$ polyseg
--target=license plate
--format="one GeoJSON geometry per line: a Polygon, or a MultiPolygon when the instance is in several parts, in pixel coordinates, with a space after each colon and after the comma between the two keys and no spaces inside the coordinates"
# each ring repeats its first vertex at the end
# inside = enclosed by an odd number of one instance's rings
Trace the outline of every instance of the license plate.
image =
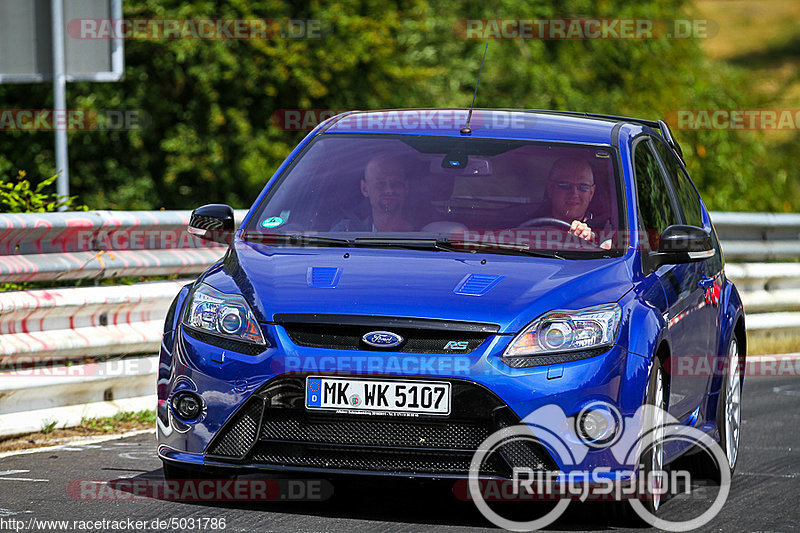
{"type": "Polygon", "coordinates": [[[312,409],[397,412],[440,415],[450,415],[451,391],[450,382],[371,380],[343,378],[315,377],[308,376],[306,384],[306,407],[312,409]]]}

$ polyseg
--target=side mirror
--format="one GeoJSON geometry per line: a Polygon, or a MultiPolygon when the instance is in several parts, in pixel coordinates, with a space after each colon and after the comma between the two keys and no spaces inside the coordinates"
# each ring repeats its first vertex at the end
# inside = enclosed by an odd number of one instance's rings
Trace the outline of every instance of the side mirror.
{"type": "Polygon", "coordinates": [[[658,251],[649,255],[657,267],[664,264],[680,264],[701,261],[714,256],[715,252],[710,234],[701,228],[687,225],[673,225],[666,228],[661,235],[658,251]]]}
{"type": "Polygon", "coordinates": [[[233,210],[230,206],[223,204],[210,204],[197,208],[192,212],[187,230],[190,234],[194,235],[202,239],[229,245],[232,239],[233,233],[235,229],[234,214],[233,210]]]}

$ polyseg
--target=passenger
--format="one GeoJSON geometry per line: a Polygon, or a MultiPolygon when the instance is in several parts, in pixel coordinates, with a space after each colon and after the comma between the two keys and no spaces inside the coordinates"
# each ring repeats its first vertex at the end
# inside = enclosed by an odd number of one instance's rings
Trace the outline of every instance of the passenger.
{"type": "Polygon", "coordinates": [[[331,231],[397,232],[414,231],[412,224],[406,220],[404,213],[405,204],[409,188],[405,169],[402,164],[397,158],[387,155],[379,155],[370,160],[365,168],[364,176],[361,180],[360,187],[362,195],[370,201],[371,213],[364,219],[345,219],[334,225],[331,231]]]}

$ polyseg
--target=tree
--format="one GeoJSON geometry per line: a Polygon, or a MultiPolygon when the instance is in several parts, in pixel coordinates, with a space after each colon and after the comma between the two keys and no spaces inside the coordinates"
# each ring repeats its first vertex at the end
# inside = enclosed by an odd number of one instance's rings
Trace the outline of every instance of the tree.
{"type": "MultiPolygon", "coordinates": [[[[246,208],[305,132],[283,132],[269,118],[281,109],[361,109],[407,107],[467,107],[471,99],[484,41],[460,38],[456,26],[466,18],[560,18],[569,16],[673,19],[685,15],[684,1],[656,0],[612,8],[609,3],[578,0],[523,3],[507,0],[491,5],[473,0],[429,3],[421,0],[343,0],[296,5],[288,0],[233,0],[223,3],[210,0],[125,0],[125,18],[252,18],[319,20],[325,31],[320,39],[204,40],[130,40],[126,42],[126,79],[120,83],[73,83],[68,88],[69,108],[131,110],[149,118],[143,127],[133,130],[81,132],[69,134],[72,191],[94,209],[190,208],[203,203],[222,202],[246,208]]],[[[742,82],[734,70],[707,62],[695,40],[663,39],[645,40],[491,40],[477,103],[478,107],[517,107],[576,110],[659,118],[678,108],[742,108],[753,104],[735,90],[742,82]]],[[[676,132],[679,139],[688,149],[690,171],[712,208],[785,209],[784,199],[799,197],[791,179],[778,184],[775,159],[763,153],[757,139],[728,132],[676,132]]],[[[52,134],[19,132],[0,135],[0,172],[22,167],[53,174],[52,134]]],[[[52,106],[49,85],[0,86],[0,97],[10,109],[52,106]]]]}

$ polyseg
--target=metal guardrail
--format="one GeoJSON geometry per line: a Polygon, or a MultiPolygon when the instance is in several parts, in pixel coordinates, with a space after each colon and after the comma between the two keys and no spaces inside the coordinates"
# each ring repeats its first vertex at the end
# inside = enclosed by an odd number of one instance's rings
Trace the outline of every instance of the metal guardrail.
{"type": "MultiPolygon", "coordinates": [[[[4,214],[0,215],[0,282],[56,281],[131,276],[187,275],[200,273],[224,252],[223,246],[198,239],[185,231],[190,215],[190,211],[134,211],[130,212],[90,211],[92,212],[4,214]]],[[[240,221],[246,212],[241,210],[236,213],[240,221]]]]}
{"type": "MultiPolygon", "coordinates": [[[[46,419],[69,425],[78,423],[81,417],[109,411],[109,406],[128,409],[151,409],[155,401],[156,353],[160,345],[164,319],[169,305],[185,281],[156,281],[126,285],[95,286],[0,292],[0,436],[38,430],[46,419]],[[113,361],[67,365],[71,359],[126,355],[124,370],[114,372],[113,361]],[[51,362],[43,371],[36,363],[51,362]],[[25,364],[33,369],[26,375],[25,364]],[[147,355],[132,359],[133,354],[147,355]]],[[[97,211],[89,212],[37,214],[0,214],[0,282],[84,280],[130,276],[197,275],[224,254],[224,246],[199,240],[186,232],[190,211],[123,212],[97,211]]],[[[800,214],[711,213],[726,256],[726,274],[738,284],[747,311],[749,331],[800,328],[800,228],[800,214]]],[[[236,211],[239,221],[246,211],[236,211]]]]}
{"type": "Polygon", "coordinates": [[[712,212],[711,217],[723,246],[723,251],[728,261],[797,260],[800,256],[800,214],[752,213],[728,212],[712,212]]]}
{"type": "Polygon", "coordinates": [[[157,281],[142,284],[4,292],[0,294],[0,361],[17,364],[23,361],[32,362],[50,358],[88,357],[135,353],[150,353],[158,349],[167,309],[185,281],[157,281]]]}

